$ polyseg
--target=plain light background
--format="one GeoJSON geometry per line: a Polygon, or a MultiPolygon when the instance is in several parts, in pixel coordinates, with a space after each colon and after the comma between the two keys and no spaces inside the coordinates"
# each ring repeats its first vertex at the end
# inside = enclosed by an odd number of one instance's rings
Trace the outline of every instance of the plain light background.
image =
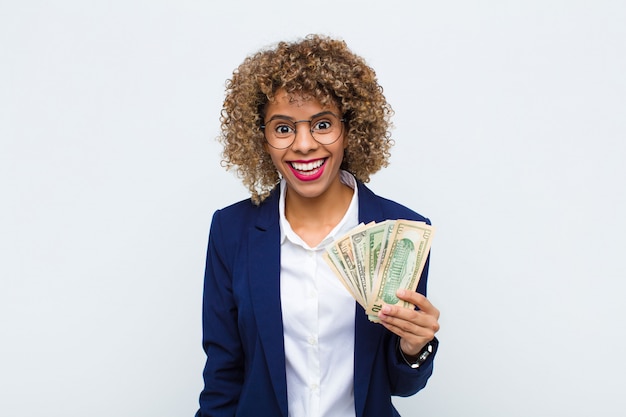
{"type": "Polygon", "coordinates": [[[191,416],[196,411],[204,357],[201,347],[201,295],[206,241],[212,211],[248,196],[235,175],[221,169],[217,134],[225,81],[247,55],[275,42],[320,33],[342,38],[374,68],[395,111],[391,165],[373,177],[371,188],[428,216],[439,229],[432,248],[429,296],[442,312],[441,349],[428,388],[410,398],[395,401],[403,416],[480,417],[623,416],[626,411],[625,307],[626,189],[626,3],[619,1],[320,1],[301,3],[282,1],[20,1],[0,0],[0,415],[13,417],[48,416],[191,416]]]}

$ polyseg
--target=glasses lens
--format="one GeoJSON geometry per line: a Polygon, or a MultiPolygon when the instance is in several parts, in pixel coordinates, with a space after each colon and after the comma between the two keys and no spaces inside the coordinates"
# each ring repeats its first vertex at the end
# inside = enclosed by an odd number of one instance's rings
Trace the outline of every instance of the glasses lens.
{"type": "Polygon", "coordinates": [[[271,120],[264,126],[265,137],[270,146],[279,149],[284,149],[289,147],[294,142],[296,134],[296,129],[302,129],[308,127],[310,132],[315,140],[320,144],[327,145],[334,143],[340,136],[342,132],[342,121],[335,115],[331,113],[327,113],[310,120],[294,121],[280,118],[271,120]],[[296,124],[302,124],[309,122],[310,126],[301,126],[296,127],[296,124]]]}
{"type": "Polygon", "coordinates": [[[311,120],[311,132],[316,141],[322,144],[331,144],[335,142],[341,134],[342,128],[341,120],[333,114],[326,114],[321,117],[311,120]]]}

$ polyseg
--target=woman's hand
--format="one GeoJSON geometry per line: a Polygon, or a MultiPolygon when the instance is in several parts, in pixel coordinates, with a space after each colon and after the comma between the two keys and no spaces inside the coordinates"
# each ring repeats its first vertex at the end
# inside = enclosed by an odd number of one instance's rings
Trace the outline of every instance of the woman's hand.
{"type": "Polygon", "coordinates": [[[440,327],[438,321],[440,314],[439,310],[433,306],[427,298],[421,294],[416,292],[405,290],[398,290],[397,296],[401,299],[419,307],[419,310],[393,305],[384,305],[378,315],[380,321],[386,328],[400,337],[400,347],[405,355],[410,356],[416,356],[427,343],[434,339],[436,333],[440,327]]]}

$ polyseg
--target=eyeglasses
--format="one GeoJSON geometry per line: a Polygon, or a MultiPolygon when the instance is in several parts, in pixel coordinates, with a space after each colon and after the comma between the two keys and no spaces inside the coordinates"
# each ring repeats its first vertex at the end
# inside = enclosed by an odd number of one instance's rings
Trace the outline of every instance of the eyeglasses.
{"type": "Polygon", "coordinates": [[[330,145],[337,141],[343,132],[343,123],[346,120],[328,111],[314,115],[311,119],[305,120],[293,120],[284,116],[275,116],[260,127],[264,132],[265,138],[268,144],[275,149],[284,149],[288,148],[294,143],[297,131],[296,124],[308,122],[310,132],[315,141],[323,145],[330,145]]]}

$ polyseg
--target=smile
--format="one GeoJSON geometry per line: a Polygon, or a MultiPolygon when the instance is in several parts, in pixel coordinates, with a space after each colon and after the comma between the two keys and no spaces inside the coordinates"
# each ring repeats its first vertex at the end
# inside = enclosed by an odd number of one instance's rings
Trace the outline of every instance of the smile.
{"type": "Polygon", "coordinates": [[[324,165],[327,159],[326,158],[320,159],[314,161],[304,162],[297,161],[289,162],[289,166],[290,166],[294,174],[298,179],[308,181],[316,179],[320,177],[324,170],[324,165]]]}
{"type": "Polygon", "coordinates": [[[312,171],[318,168],[324,164],[325,160],[326,159],[321,159],[314,161],[305,163],[299,162],[292,162],[290,163],[293,168],[299,171],[312,171]]]}

